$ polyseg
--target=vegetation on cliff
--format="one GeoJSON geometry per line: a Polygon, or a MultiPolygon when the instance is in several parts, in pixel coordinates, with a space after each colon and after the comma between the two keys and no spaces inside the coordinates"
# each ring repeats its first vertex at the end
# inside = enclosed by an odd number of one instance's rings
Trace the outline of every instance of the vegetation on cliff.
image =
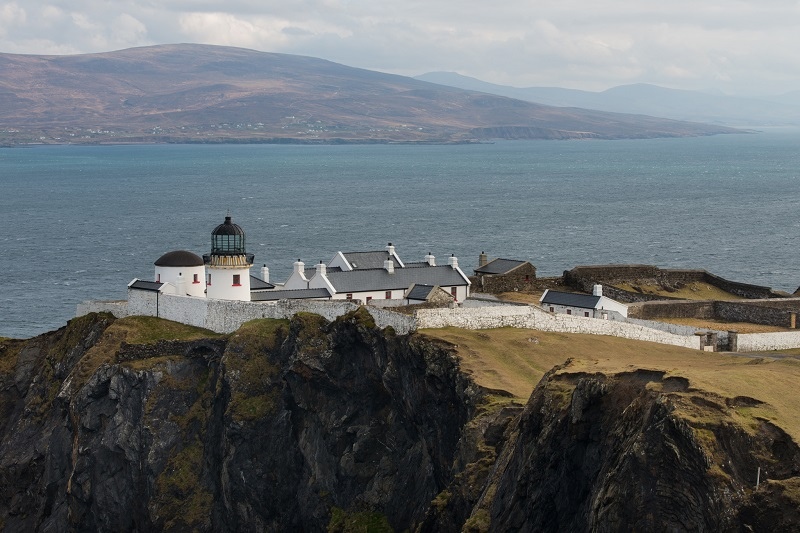
{"type": "Polygon", "coordinates": [[[447,329],[403,336],[377,329],[369,314],[360,310],[331,322],[307,313],[289,320],[256,320],[225,336],[154,318],[89,315],[72,320],[65,328],[28,340],[0,340],[0,525],[9,530],[189,530],[202,531],[327,530],[332,531],[677,530],[792,530],[800,520],[800,406],[789,392],[800,371],[797,360],[732,357],[617,339],[505,329],[482,331],[447,329]]]}

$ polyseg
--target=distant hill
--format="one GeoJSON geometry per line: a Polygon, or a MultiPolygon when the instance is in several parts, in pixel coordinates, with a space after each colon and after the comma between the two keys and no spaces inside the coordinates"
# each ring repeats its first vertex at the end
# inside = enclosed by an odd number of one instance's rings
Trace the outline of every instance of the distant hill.
{"type": "Polygon", "coordinates": [[[197,142],[465,142],[499,138],[544,139],[585,138],[608,139],[706,135],[736,131],[725,127],[581,109],[562,109],[489,94],[439,85],[411,78],[354,68],[314,58],[207,45],[181,44],[137,48],[107,53],[69,56],[47,56],[0,54],[0,143],[197,142]]]}
{"type": "Polygon", "coordinates": [[[493,84],[450,72],[432,72],[415,77],[416,79],[474,91],[479,91],[542,104],[556,106],[588,108],[611,112],[641,114],[664,117],[677,120],[687,120],[741,127],[768,126],[789,126],[800,125],[800,91],[766,100],[735,97],[694,91],[670,89],[648,84],[639,84],[619,86],[600,92],[594,92],[552,87],[538,87],[518,88],[493,84]]]}

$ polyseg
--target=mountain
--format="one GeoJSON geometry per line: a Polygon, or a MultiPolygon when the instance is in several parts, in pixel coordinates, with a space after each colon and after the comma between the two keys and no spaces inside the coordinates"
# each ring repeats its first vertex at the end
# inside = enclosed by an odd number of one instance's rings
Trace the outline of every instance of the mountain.
{"type": "Polygon", "coordinates": [[[495,138],[637,138],[704,135],[735,132],[729,128],[646,117],[577,109],[563,109],[429,83],[411,78],[353,68],[314,58],[207,45],[180,44],[137,48],[108,53],[68,56],[0,55],[0,143],[131,142],[465,142],[495,138]]]}
{"type": "MultiPolygon", "coordinates": [[[[750,396],[727,396],[726,390],[753,387],[744,374],[774,381],[777,389],[792,390],[797,365],[726,356],[640,343],[520,330],[510,339],[507,331],[446,329],[460,345],[422,334],[401,335],[377,328],[363,308],[332,321],[304,312],[288,320],[254,320],[227,336],[155,318],[91,314],[71,320],[65,327],[29,340],[0,339],[0,528],[6,531],[437,531],[795,531],[800,515],[800,448],[782,426],[797,428],[797,416],[750,396]],[[530,374],[553,357],[575,356],[546,372],[526,403],[501,390],[483,388],[473,376],[490,374],[526,352],[534,357],[514,373],[530,374]],[[625,363],[653,351],[646,368],[625,363]],[[738,380],[713,381],[718,373],[740,375],[738,380]]],[[[760,389],[759,396],[780,401],[782,392],[760,389]]]]}
{"type": "Polygon", "coordinates": [[[553,106],[587,108],[620,113],[632,113],[664,117],[676,120],[687,120],[741,127],[770,126],[800,126],[800,96],[796,92],[767,100],[736,97],[694,91],[670,89],[648,84],[638,84],[619,86],[600,92],[595,92],[549,87],[518,88],[493,84],[450,72],[432,72],[415,77],[420,80],[474,91],[478,91],[553,106]]]}

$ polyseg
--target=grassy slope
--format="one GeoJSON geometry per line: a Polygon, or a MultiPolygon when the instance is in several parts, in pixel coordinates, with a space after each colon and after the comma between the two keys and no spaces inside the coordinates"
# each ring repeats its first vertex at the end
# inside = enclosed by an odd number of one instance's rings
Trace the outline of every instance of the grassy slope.
{"type": "Polygon", "coordinates": [[[475,331],[452,328],[421,331],[426,335],[455,344],[462,361],[462,366],[479,384],[489,388],[506,390],[525,401],[545,372],[572,357],[573,361],[566,371],[612,373],[640,368],[666,371],[668,376],[680,376],[689,380],[691,388],[701,390],[725,403],[723,399],[744,396],[760,400],[764,405],[747,408],[747,417],[758,416],[772,420],[800,443],[800,396],[793,394],[800,379],[800,359],[754,358],[704,352],[652,343],[601,336],[554,333],[508,328],[475,331]]]}

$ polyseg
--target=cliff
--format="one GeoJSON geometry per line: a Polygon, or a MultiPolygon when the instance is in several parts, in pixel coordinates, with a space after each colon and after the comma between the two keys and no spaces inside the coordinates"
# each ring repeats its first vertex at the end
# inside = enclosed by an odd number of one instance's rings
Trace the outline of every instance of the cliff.
{"type": "Polygon", "coordinates": [[[789,530],[800,521],[800,452],[792,438],[771,421],[755,417],[751,428],[726,412],[731,408],[752,406],[754,398],[724,398],[690,388],[688,381],[653,371],[586,373],[567,363],[546,374],[524,408],[503,393],[480,388],[462,369],[454,346],[422,335],[400,336],[376,329],[368,314],[358,311],[332,322],[304,313],[290,320],[254,320],[227,337],[153,318],[86,315],[53,332],[28,340],[0,341],[0,525],[7,531],[113,530],[118,531],[183,530],[209,531],[320,530],[420,531],[591,530],[789,530]],[[761,488],[755,490],[757,467],[763,468],[761,488]]]}

